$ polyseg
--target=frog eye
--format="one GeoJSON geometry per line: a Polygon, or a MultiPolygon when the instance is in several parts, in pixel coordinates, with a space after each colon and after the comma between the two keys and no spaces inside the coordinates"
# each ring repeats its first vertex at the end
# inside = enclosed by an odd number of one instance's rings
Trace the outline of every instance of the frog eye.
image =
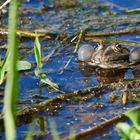
{"type": "Polygon", "coordinates": [[[104,45],[105,44],[99,43],[98,42],[95,48],[98,49],[98,50],[103,49],[104,45]]]}
{"type": "Polygon", "coordinates": [[[96,50],[99,46],[99,44],[96,44],[95,47],[96,50]]]}
{"type": "Polygon", "coordinates": [[[114,51],[118,51],[117,52],[121,50],[122,48],[123,47],[119,44],[115,44],[114,47],[114,51]]]}

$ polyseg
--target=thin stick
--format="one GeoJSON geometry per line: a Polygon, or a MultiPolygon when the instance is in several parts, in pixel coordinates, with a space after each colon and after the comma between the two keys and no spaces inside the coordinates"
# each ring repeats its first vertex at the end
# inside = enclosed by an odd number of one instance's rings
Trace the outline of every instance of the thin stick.
{"type": "Polygon", "coordinates": [[[140,42],[131,41],[116,39],[109,38],[97,37],[85,37],[84,40],[96,42],[103,42],[114,43],[112,42],[121,43],[123,45],[136,46],[140,46],[140,42]]]}
{"type": "Polygon", "coordinates": [[[3,3],[0,7],[0,10],[8,4],[9,4],[11,0],[7,0],[7,1],[3,3]]]}
{"type": "Polygon", "coordinates": [[[69,60],[67,62],[63,69],[63,71],[67,68],[71,61],[73,57],[72,55],[69,60]]]}
{"type": "Polygon", "coordinates": [[[134,28],[130,29],[127,29],[119,31],[109,32],[98,32],[94,33],[88,32],[85,34],[85,37],[97,37],[110,36],[118,35],[125,34],[129,34],[140,33],[140,28],[134,28]]]}
{"type": "Polygon", "coordinates": [[[77,51],[79,46],[82,39],[82,37],[84,32],[85,31],[81,30],[80,31],[79,37],[74,51],[75,54],[77,51]]]}
{"type": "Polygon", "coordinates": [[[54,49],[50,52],[51,53],[46,56],[41,58],[41,61],[44,63],[48,62],[49,60],[56,51],[58,48],[58,47],[54,49]]]}
{"type": "MultiPolygon", "coordinates": [[[[82,30],[80,30],[79,37],[75,48],[74,53],[76,53],[80,44],[80,42],[82,39],[82,38],[84,31],[82,30]]],[[[73,57],[72,55],[69,60],[68,60],[66,64],[60,73],[62,74],[65,69],[67,68],[71,61],[73,57]]]]}
{"type": "MultiPolygon", "coordinates": [[[[100,37],[111,36],[120,35],[129,34],[140,33],[140,28],[131,28],[133,29],[128,29],[119,31],[109,32],[95,32],[97,33],[88,32],[83,36],[87,37],[100,37]]],[[[17,34],[22,37],[35,37],[35,32],[33,31],[27,31],[17,30],[17,34]]],[[[50,39],[51,38],[59,36],[57,35],[59,34],[54,34],[48,33],[44,31],[45,32],[38,33],[38,35],[39,37],[48,38],[50,39]]],[[[8,30],[6,29],[0,28],[0,34],[1,36],[8,35],[8,30]]],[[[80,35],[79,33],[79,38],[83,38],[82,37],[83,33],[83,30],[81,30],[80,35]]],[[[73,42],[78,36],[77,34],[76,36],[73,36],[75,37],[71,39],[71,42],[73,42]]],[[[63,36],[63,34],[58,35],[62,37],[59,37],[63,39],[66,36],[63,36]]],[[[63,41],[63,42],[67,40],[70,37],[66,37],[63,41]]],[[[81,39],[79,39],[77,39],[79,40],[81,39]]]]}
{"type": "MultiPolygon", "coordinates": [[[[17,32],[17,36],[18,35],[22,37],[36,37],[36,33],[33,31],[27,31],[17,30],[16,34],[17,32]]],[[[53,37],[53,36],[57,36],[55,34],[47,33],[45,31],[42,33],[38,33],[38,36],[41,37],[48,38],[49,39],[53,37]]],[[[7,35],[8,35],[8,31],[9,30],[5,29],[0,28],[0,35],[4,35],[2,36],[7,35]]]]}
{"type": "Polygon", "coordinates": [[[107,3],[114,7],[119,9],[120,10],[125,11],[127,9],[115,3],[111,2],[108,1],[107,3]]]}
{"type": "Polygon", "coordinates": [[[77,35],[73,37],[70,42],[72,43],[73,42],[77,39],[78,36],[77,35]]]}

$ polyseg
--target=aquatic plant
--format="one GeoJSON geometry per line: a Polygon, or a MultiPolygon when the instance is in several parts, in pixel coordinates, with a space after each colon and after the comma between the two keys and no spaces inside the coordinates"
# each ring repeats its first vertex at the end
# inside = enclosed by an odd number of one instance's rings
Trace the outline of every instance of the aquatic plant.
{"type": "MultiPolygon", "coordinates": [[[[8,68],[8,60],[9,54],[8,51],[4,58],[4,60],[0,60],[0,85],[4,82],[5,78],[5,73],[7,72],[8,68]]],[[[27,70],[31,69],[32,66],[30,62],[21,60],[22,61],[17,61],[17,64],[16,69],[20,71],[23,70],[27,70]]]]}
{"type": "Polygon", "coordinates": [[[37,33],[36,36],[34,46],[35,59],[36,59],[37,66],[35,70],[35,75],[40,78],[40,81],[45,84],[49,85],[51,87],[55,90],[59,92],[63,92],[62,93],[64,92],[59,90],[59,86],[55,83],[44,73],[43,74],[42,68],[43,64],[42,66],[41,57],[41,47],[37,33]]]}
{"type": "MultiPolygon", "coordinates": [[[[17,24],[17,14],[18,0],[12,0],[10,4],[9,15],[8,30],[9,28],[8,41],[8,50],[9,56],[7,61],[8,61],[7,81],[5,90],[4,103],[4,121],[5,125],[6,139],[9,140],[15,140],[16,138],[16,128],[15,123],[16,105],[16,100],[18,85],[17,72],[16,68],[17,62],[17,38],[16,34],[17,24]]],[[[5,68],[3,71],[5,72],[5,68]]]]}
{"type": "Polygon", "coordinates": [[[131,110],[126,112],[125,115],[133,122],[133,126],[128,124],[129,123],[125,123],[121,122],[117,124],[117,126],[119,133],[123,139],[124,140],[139,140],[140,138],[140,118],[139,120],[140,116],[140,110],[138,109],[134,109],[136,110],[131,110]]]}
{"type": "Polygon", "coordinates": [[[53,138],[53,140],[60,140],[58,132],[56,128],[56,124],[53,120],[50,124],[51,133],[53,138]]]}

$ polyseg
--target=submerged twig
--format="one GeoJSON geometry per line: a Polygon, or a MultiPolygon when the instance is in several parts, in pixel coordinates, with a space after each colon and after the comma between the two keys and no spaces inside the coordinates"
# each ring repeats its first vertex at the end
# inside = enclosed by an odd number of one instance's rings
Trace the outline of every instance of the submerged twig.
{"type": "MultiPolygon", "coordinates": [[[[60,108],[63,107],[62,103],[66,101],[70,101],[78,96],[85,96],[90,95],[90,97],[96,96],[97,94],[102,93],[101,91],[111,86],[111,87],[115,87],[119,85],[116,83],[115,85],[114,83],[111,85],[99,85],[95,87],[90,87],[82,90],[78,90],[68,94],[68,93],[63,94],[48,100],[44,101],[40,103],[35,104],[31,106],[28,106],[23,109],[19,110],[19,112],[17,114],[17,124],[18,126],[23,124],[31,122],[33,117],[37,117],[36,116],[37,113],[45,110],[49,111],[53,111],[55,108],[55,110],[60,108]]],[[[140,85],[140,80],[138,79],[132,79],[128,81],[127,79],[123,81],[122,80],[122,85],[120,82],[119,87],[120,85],[124,86],[124,84],[128,84],[128,82],[132,84],[132,85],[135,84],[138,86],[140,85]]],[[[0,125],[2,128],[3,122],[3,115],[1,112],[0,117],[0,125]]]]}
{"type": "Polygon", "coordinates": [[[64,73],[63,72],[68,66],[72,60],[73,56],[72,55],[65,65],[60,73],[64,73]]]}
{"type": "MultiPolygon", "coordinates": [[[[75,137],[74,135],[75,140],[80,140],[81,138],[84,139],[92,135],[97,134],[97,132],[101,132],[102,130],[107,128],[108,127],[112,126],[117,123],[125,119],[127,119],[127,115],[126,117],[125,114],[126,112],[123,113],[118,115],[108,120],[107,120],[104,122],[94,127],[87,130],[85,130],[85,131],[75,135],[75,137]]],[[[138,109],[140,109],[140,106],[136,106],[138,107],[135,107],[129,110],[130,111],[131,110],[132,111],[138,109]]],[[[72,138],[68,137],[70,138],[66,138],[66,140],[70,140],[72,138]]]]}
{"type": "MultiPolygon", "coordinates": [[[[51,110],[59,108],[59,104],[62,108],[61,103],[65,101],[69,101],[70,98],[73,98],[77,96],[91,94],[93,96],[95,96],[95,93],[103,89],[105,87],[101,86],[96,86],[98,87],[93,87],[87,88],[89,89],[75,91],[72,93],[60,95],[56,97],[45,101],[31,106],[25,107],[25,108],[20,110],[17,114],[17,124],[18,126],[24,124],[24,123],[28,123],[31,122],[32,118],[35,117],[35,114],[42,111],[46,110],[49,111],[53,111],[51,110]]],[[[0,125],[2,128],[3,124],[3,117],[4,117],[2,113],[0,115],[0,125]]]]}
{"type": "Polygon", "coordinates": [[[48,60],[49,62],[49,60],[58,48],[58,47],[54,49],[50,52],[51,53],[46,56],[41,58],[41,62],[46,63],[48,60]]]}

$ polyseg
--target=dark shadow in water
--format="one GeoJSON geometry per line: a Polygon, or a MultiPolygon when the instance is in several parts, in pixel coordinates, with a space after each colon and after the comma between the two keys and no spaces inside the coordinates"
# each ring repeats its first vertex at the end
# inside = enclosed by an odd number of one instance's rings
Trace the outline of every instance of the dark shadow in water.
{"type": "Polygon", "coordinates": [[[123,80],[125,75],[126,69],[104,69],[90,66],[86,66],[82,64],[84,63],[78,65],[80,65],[79,69],[80,68],[81,73],[85,76],[90,77],[93,73],[95,74],[97,79],[99,83],[105,84],[109,84],[115,82],[119,82],[117,81],[123,80]]]}

